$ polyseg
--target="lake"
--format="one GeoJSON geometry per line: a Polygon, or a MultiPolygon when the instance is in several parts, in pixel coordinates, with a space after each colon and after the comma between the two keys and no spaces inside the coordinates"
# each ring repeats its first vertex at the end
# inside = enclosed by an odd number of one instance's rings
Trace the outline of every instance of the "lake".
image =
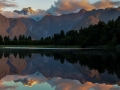
{"type": "Polygon", "coordinates": [[[43,49],[39,49],[31,48],[33,49],[25,48],[21,49],[15,48],[8,48],[4,49],[1,49],[0,52],[0,90],[120,90],[120,50],[90,49],[43,49]]]}

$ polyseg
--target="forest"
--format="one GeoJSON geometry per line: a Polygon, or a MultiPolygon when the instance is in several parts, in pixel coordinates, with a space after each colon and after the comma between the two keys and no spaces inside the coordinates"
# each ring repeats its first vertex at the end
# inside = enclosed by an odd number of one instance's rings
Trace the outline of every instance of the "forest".
{"type": "Polygon", "coordinates": [[[93,25],[88,26],[90,27],[84,28],[82,26],[80,30],[71,30],[67,32],[64,32],[64,30],[61,30],[60,33],[57,33],[52,36],[49,36],[45,38],[42,37],[40,40],[34,40],[30,37],[32,36],[26,37],[23,35],[18,36],[20,37],[16,37],[16,36],[12,39],[11,40],[9,36],[5,36],[3,39],[1,35],[0,38],[0,45],[53,45],[57,46],[55,45],[68,46],[80,46],[84,48],[84,47],[93,46],[101,46],[99,45],[104,46],[104,45],[111,46],[116,46],[120,44],[120,16],[115,20],[109,20],[108,23],[107,23],[100,21],[97,23],[99,24],[93,25]]]}

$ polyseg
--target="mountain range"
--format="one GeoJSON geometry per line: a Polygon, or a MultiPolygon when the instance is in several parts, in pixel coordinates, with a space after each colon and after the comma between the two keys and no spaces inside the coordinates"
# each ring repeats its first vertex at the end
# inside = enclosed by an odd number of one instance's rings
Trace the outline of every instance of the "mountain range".
{"type": "MultiPolygon", "coordinates": [[[[33,19],[27,18],[16,18],[18,19],[11,18],[7,18],[1,14],[0,15],[0,35],[4,36],[8,36],[9,35],[12,39],[15,36],[19,37],[17,36],[21,35],[30,36],[34,39],[40,39],[42,37],[52,36],[56,33],[58,33],[62,30],[64,30],[64,32],[66,32],[74,29],[75,30],[80,30],[81,27],[88,27],[90,25],[94,25],[98,23],[99,21],[103,21],[107,23],[108,21],[113,19],[114,20],[118,18],[119,15],[120,17],[120,7],[116,8],[111,8],[101,9],[95,10],[95,9],[91,11],[87,11],[84,9],[82,9],[77,13],[64,14],[59,16],[55,16],[49,13],[42,18],[41,20],[37,21],[33,19]]],[[[34,13],[35,12],[30,10],[32,10],[31,7],[29,11],[32,13],[34,13]]],[[[19,13],[21,12],[14,11],[14,12],[19,13]]],[[[25,10],[24,8],[23,11],[25,10]]]]}

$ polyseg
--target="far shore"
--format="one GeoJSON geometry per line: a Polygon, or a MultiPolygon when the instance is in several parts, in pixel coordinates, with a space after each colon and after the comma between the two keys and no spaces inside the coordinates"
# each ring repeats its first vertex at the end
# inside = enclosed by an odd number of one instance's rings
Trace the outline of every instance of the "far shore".
{"type": "Polygon", "coordinates": [[[43,46],[39,45],[0,45],[0,49],[81,49],[80,46],[61,46],[47,45],[43,46]]]}
{"type": "Polygon", "coordinates": [[[52,45],[0,45],[0,48],[5,47],[30,47],[43,48],[80,48],[80,46],[64,46],[56,45],[58,46],[52,45]]]}
{"type": "Polygon", "coordinates": [[[65,46],[55,45],[57,46],[53,45],[43,45],[45,46],[41,45],[0,45],[0,49],[116,49],[120,48],[119,44],[117,47],[115,47],[101,46],[102,45],[98,46],[91,46],[83,48],[80,46],[65,46]]]}

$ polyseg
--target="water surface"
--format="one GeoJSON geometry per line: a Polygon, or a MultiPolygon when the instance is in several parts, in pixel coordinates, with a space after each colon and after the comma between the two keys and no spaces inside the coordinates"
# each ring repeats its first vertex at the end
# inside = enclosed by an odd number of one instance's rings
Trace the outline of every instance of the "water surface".
{"type": "Polygon", "coordinates": [[[8,49],[1,49],[0,52],[0,90],[120,90],[120,86],[119,88],[120,82],[120,54],[119,50],[107,51],[109,50],[85,49],[27,49],[16,49],[10,48],[8,49]]]}

